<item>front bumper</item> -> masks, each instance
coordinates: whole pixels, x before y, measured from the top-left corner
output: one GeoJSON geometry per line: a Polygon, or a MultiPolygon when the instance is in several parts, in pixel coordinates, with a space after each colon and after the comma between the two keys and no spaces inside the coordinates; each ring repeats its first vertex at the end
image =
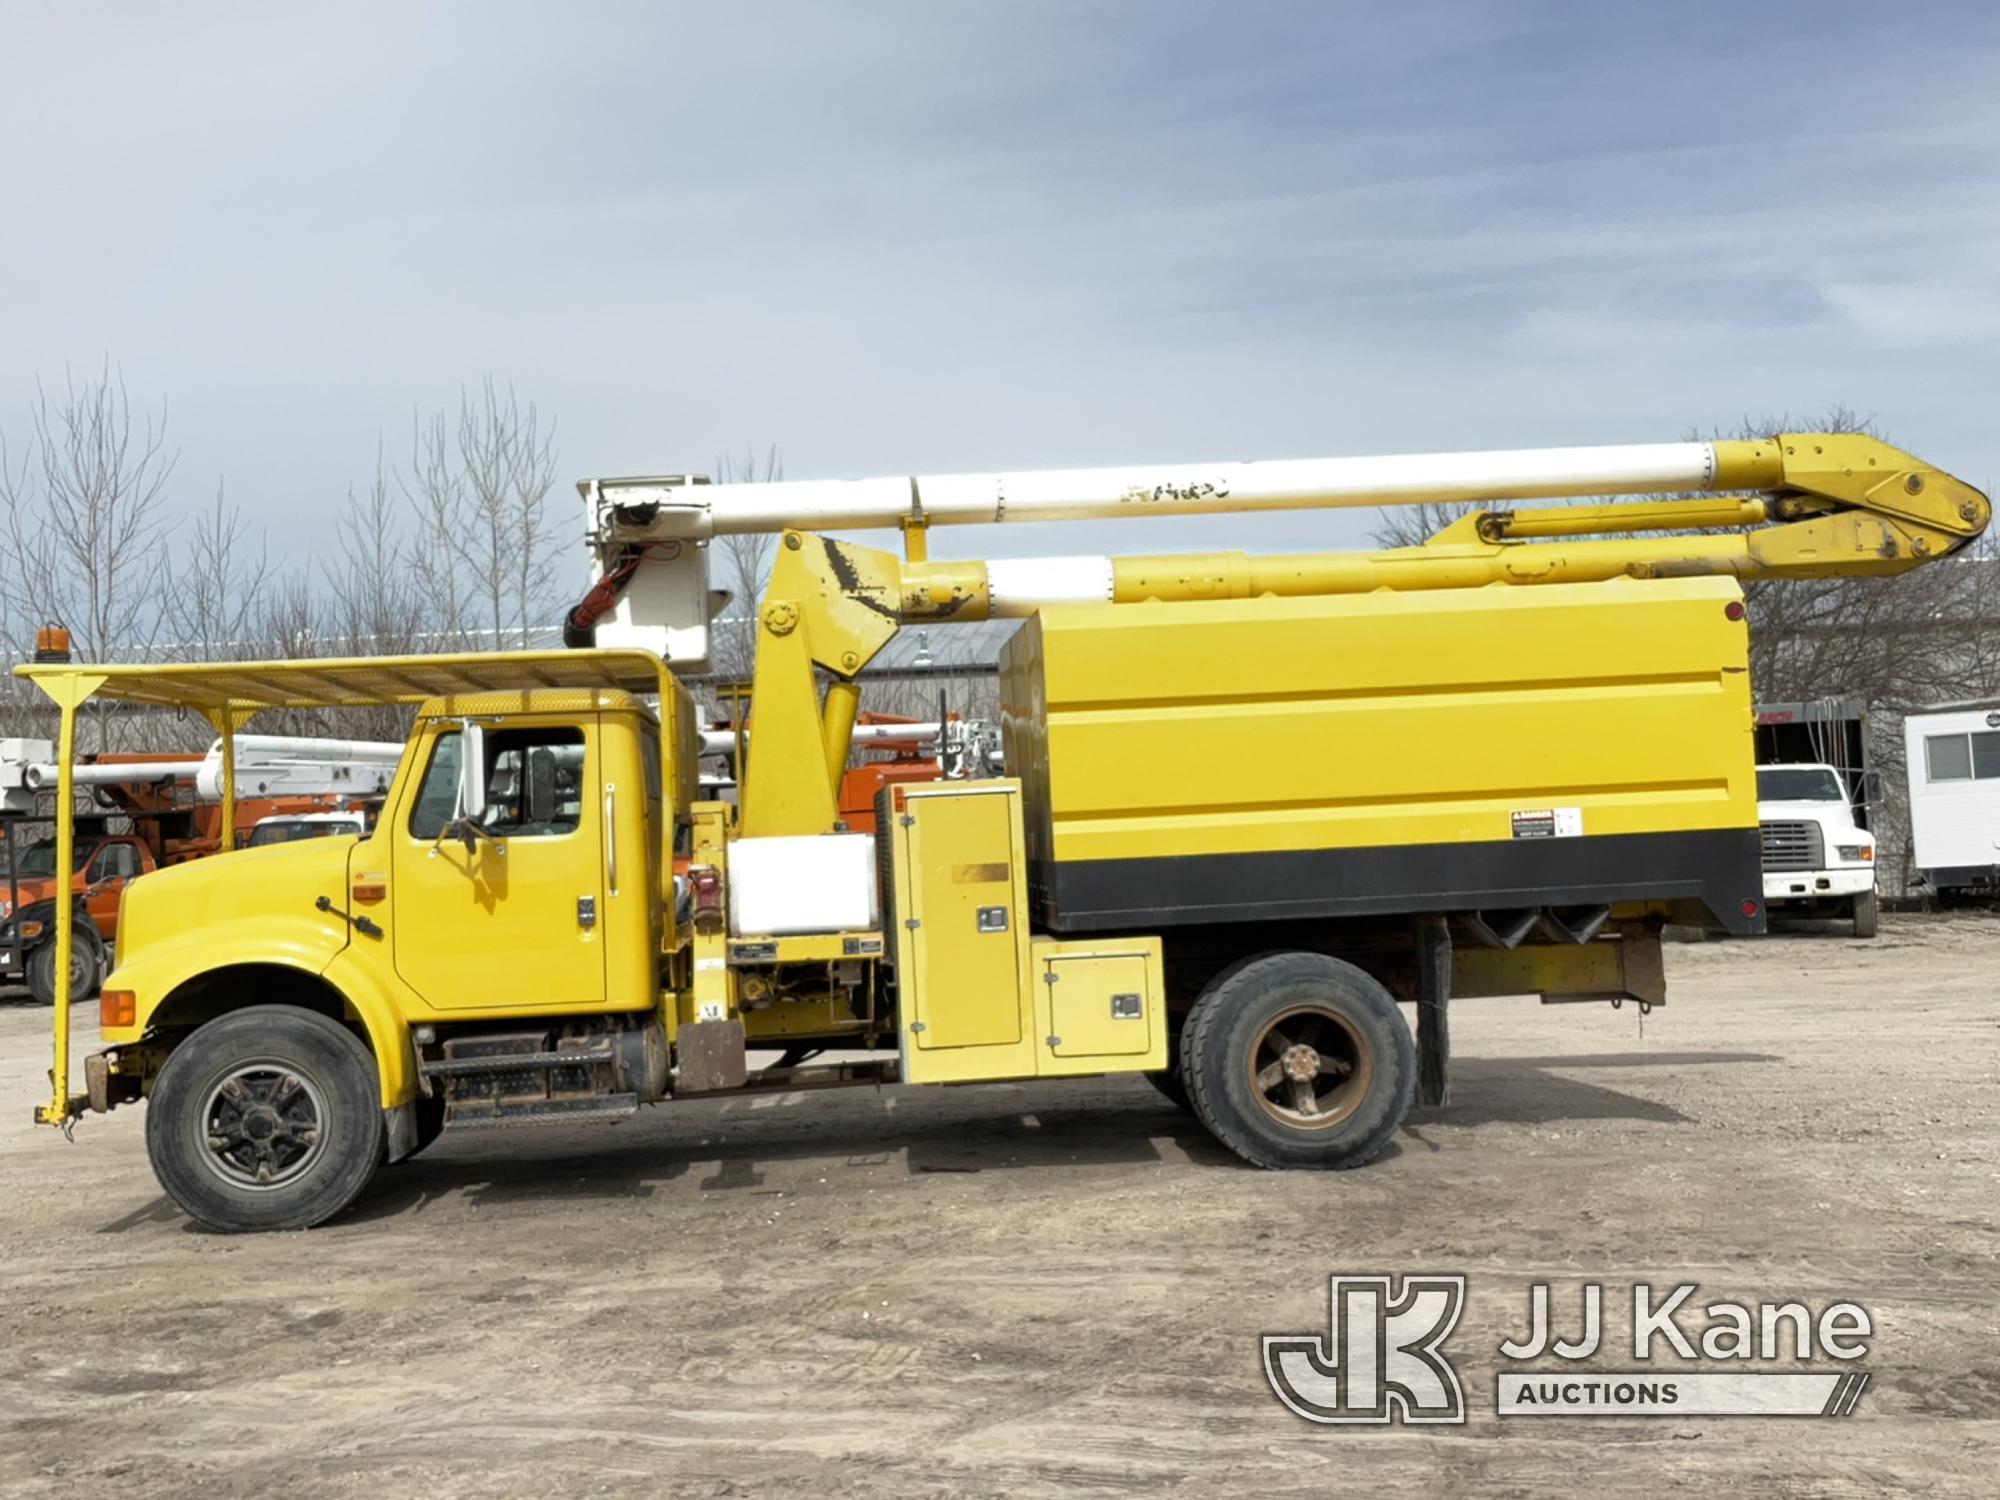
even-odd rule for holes
{"type": "Polygon", "coordinates": [[[1872,864],[1810,871],[1765,872],[1763,876],[1763,892],[1766,906],[1846,898],[1872,891],[1875,887],[1875,871],[1872,864]]]}

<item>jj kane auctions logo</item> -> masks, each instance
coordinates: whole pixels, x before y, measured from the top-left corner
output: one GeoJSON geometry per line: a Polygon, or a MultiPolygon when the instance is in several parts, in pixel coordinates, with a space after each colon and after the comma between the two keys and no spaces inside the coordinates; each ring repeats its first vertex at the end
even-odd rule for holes
{"type": "MultiPolygon", "coordinates": [[[[1575,1368],[1605,1350],[1604,1285],[1585,1283],[1575,1338],[1556,1332],[1548,1284],[1530,1286],[1527,1331],[1498,1345],[1498,1354],[1512,1365],[1497,1375],[1495,1408],[1498,1415],[1844,1416],[1853,1413],[1870,1375],[1851,1368],[1798,1368],[1821,1357],[1846,1364],[1864,1357],[1873,1328],[1868,1312],[1853,1302],[1835,1302],[1816,1312],[1799,1301],[1693,1305],[1700,1288],[1692,1283],[1661,1289],[1642,1282],[1630,1287],[1630,1355],[1645,1369],[1602,1371],[1575,1368]],[[1564,1363],[1518,1368],[1549,1357],[1564,1363]]],[[[1463,1314],[1467,1281],[1463,1275],[1411,1274],[1397,1279],[1387,1275],[1334,1275],[1330,1281],[1328,1334],[1265,1335],[1261,1346],[1265,1374],[1282,1405],[1301,1418],[1319,1424],[1463,1424],[1468,1415],[1459,1373],[1443,1348],[1463,1314]]]]}

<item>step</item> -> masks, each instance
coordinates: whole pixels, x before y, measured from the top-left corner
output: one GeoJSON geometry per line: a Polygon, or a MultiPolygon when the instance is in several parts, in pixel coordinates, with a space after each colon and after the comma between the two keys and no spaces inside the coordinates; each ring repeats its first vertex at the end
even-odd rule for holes
{"type": "Polygon", "coordinates": [[[608,1122],[630,1118],[638,1109],[638,1097],[634,1092],[616,1095],[529,1101],[516,1104],[480,1105],[475,1101],[449,1101],[445,1130],[487,1129],[554,1124],[608,1122]]]}

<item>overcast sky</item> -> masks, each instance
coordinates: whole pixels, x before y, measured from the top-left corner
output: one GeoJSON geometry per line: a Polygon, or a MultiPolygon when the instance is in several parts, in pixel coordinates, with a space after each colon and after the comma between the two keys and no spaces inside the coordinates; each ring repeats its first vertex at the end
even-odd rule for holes
{"type": "MultiPolygon", "coordinates": [[[[309,549],[385,434],[392,457],[407,447],[410,415],[492,372],[557,416],[566,475],[708,470],[719,451],[779,445],[789,478],[1655,440],[1751,414],[1851,403],[1908,448],[1989,488],[2000,472],[1993,402],[2000,317],[2000,23],[1991,5],[1771,4],[762,4],[33,5],[0,0],[0,149],[7,159],[0,260],[0,426],[18,441],[34,384],[111,357],[138,398],[170,400],[179,504],[203,504],[218,479],[295,559],[309,549]]],[[[938,541],[957,556],[1238,545],[1271,550],[1360,540],[1365,518],[1260,518],[962,531],[938,541]]]]}

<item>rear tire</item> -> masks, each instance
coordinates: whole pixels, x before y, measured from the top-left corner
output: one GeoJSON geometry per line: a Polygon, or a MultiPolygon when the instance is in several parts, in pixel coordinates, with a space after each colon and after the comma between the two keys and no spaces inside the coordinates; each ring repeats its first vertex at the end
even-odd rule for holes
{"type": "MultiPolygon", "coordinates": [[[[102,965],[103,945],[93,926],[80,920],[72,931],[70,1003],[74,1006],[88,1000],[97,989],[102,965]]],[[[57,991],[55,942],[51,939],[30,955],[27,965],[27,982],[32,996],[39,1004],[53,1006],[57,991]]]]}
{"type": "Polygon", "coordinates": [[[385,1133],[375,1061],[351,1032],[324,1016],[287,1006],[256,1006],[233,1012],[200,1027],[171,1053],[160,1073],[146,1112],[147,1149],[157,1178],[168,1195],[198,1223],[220,1232],[302,1229],[320,1224],[350,1205],[371,1180],[385,1153],[385,1133]]]}
{"type": "Polygon", "coordinates": [[[1377,1155],[1400,1127],[1411,1104],[1415,1079],[1415,1046],[1407,1024],[1384,986],[1350,963],[1313,953],[1283,952],[1250,958],[1224,971],[1211,982],[1190,1014],[1182,1038],[1182,1070],[1195,1113],[1222,1143],[1246,1161],[1265,1168],[1344,1169],[1361,1165],[1377,1155]]]}
{"type": "Polygon", "coordinates": [[[1879,917],[1879,897],[1876,891],[1870,890],[1855,897],[1853,901],[1853,934],[1856,939],[1872,939],[1877,936],[1879,917]]]}

